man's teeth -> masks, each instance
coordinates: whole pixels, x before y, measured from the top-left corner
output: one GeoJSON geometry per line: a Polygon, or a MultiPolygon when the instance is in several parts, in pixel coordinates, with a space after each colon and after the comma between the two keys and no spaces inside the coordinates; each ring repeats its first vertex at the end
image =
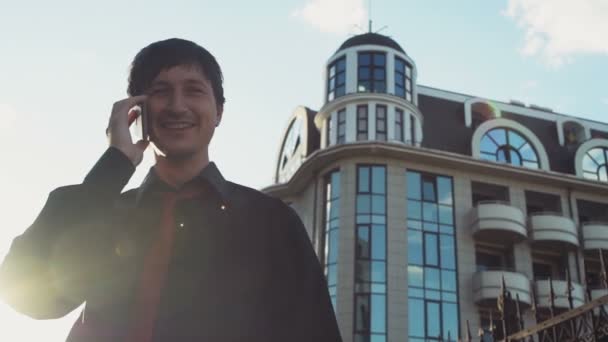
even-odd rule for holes
{"type": "Polygon", "coordinates": [[[188,128],[193,126],[193,124],[189,123],[181,123],[177,122],[175,123],[163,123],[162,126],[164,128],[175,129],[179,129],[188,128]]]}

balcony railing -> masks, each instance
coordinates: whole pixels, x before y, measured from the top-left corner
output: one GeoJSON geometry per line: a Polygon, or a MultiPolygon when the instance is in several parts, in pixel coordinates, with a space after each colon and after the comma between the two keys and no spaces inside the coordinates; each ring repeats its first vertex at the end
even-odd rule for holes
{"type": "Polygon", "coordinates": [[[511,243],[521,241],[527,237],[527,232],[525,226],[525,218],[523,213],[520,209],[502,201],[480,201],[472,210],[470,214],[470,224],[473,234],[476,239],[487,241],[498,241],[502,243],[506,242],[511,243]]]}
{"type": "Polygon", "coordinates": [[[529,216],[529,224],[532,240],[535,242],[541,242],[547,244],[554,244],[560,247],[564,245],[571,247],[578,247],[579,245],[578,231],[574,222],[571,218],[567,217],[560,213],[555,213],[548,212],[544,213],[534,213],[529,216]]]}
{"type": "Polygon", "coordinates": [[[510,292],[514,299],[517,295],[521,303],[527,306],[531,304],[531,291],[530,282],[526,275],[512,270],[506,270],[501,268],[497,269],[482,270],[477,272],[473,275],[473,296],[476,303],[483,306],[490,305],[495,305],[497,299],[501,294],[503,287],[503,278],[506,291],[510,292]]]}
{"type": "Polygon", "coordinates": [[[608,223],[604,222],[586,222],[581,225],[581,230],[583,238],[583,246],[585,250],[601,249],[608,250],[608,223]]]}

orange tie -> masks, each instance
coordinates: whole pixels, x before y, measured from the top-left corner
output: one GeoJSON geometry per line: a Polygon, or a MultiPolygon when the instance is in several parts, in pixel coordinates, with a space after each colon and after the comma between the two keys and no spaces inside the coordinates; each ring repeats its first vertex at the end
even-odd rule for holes
{"type": "Polygon", "coordinates": [[[200,194],[203,190],[199,187],[189,187],[176,192],[169,192],[164,194],[161,224],[157,237],[152,243],[143,264],[143,270],[141,275],[135,302],[131,325],[128,332],[126,341],[131,342],[148,342],[152,341],[155,321],[157,317],[161,294],[165,281],[174,241],[175,220],[174,215],[174,210],[176,202],[182,199],[192,198],[200,194]]]}

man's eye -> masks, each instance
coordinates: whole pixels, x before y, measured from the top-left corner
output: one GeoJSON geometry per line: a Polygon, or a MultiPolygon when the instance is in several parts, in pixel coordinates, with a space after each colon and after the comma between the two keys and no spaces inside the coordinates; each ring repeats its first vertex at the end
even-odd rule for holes
{"type": "Polygon", "coordinates": [[[188,88],[186,89],[188,93],[203,94],[204,92],[205,91],[201,88],[195,87],[191,87],[193,88],[188,88]]]}
{"type": "Polygon", "coordinates": [[[157,95],[164,94],[167,92],[167,89],[163,88],[155,88],[157,89],[153,89],[149,92],[153,95],[157,95]]]}

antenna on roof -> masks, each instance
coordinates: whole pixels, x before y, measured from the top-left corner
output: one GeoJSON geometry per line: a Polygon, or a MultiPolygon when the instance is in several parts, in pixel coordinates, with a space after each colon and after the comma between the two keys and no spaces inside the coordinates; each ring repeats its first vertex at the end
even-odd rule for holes
{"type": "Polygon", "coordinates": [[[368,33],[376,33],[376,34],[387,28],[389,26],[384,26],[378,30],[374,32],[372,22],[373,24],[372,17],[372,0],[368,0],[368,8],[369,13],[368,28],[368,33]]]}
{"type": "Polygon", "coordinates": [[[372,0],[368,0],[369,14],[369,33],[372,33],[372,0]]]}

